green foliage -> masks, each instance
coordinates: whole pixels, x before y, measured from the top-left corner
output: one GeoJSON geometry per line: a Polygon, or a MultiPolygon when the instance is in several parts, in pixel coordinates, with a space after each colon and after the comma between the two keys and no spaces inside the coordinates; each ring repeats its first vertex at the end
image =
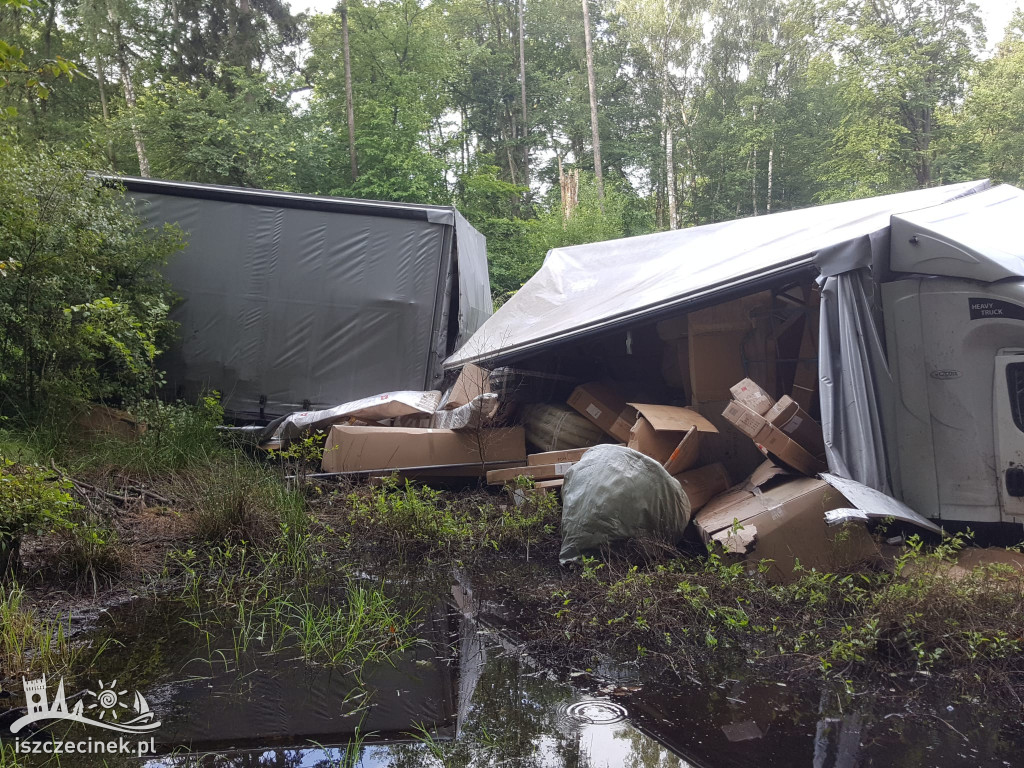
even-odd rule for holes
{"type": "Polygon", "coordinates": [[[444,552],[469,554],[481,550],[493,550],[503,547],[529,546],[542,535],[553,531],[557,513],[557,503],[550,494],[529,494],[517,504],[495,504],[472,496],[454,497],[426,486],[418,486],[407,480],[403,483],[392,476],[363,493],[351,492],[338,512],[344,516],[346,527],[357,542],[363,533],[367,541],[387,542],[413,554],[430,555],[444,552]]]}
{"type": "Polygon", "coordinates": [[[0,236],[0,409],[36,407],[45,401],[77,399],[125,401],[149,392],[161,380],[155,359],[173,330],[167,318],[171,296],[157,269],[181,246],[181,237],[173,227],[161,232],[148,231],[128,210],[120,193],[85,175],[85,157],[3,145],[0,154],[0,236]]]}
{"type": "Polygon", "coordinates": [[[959,534],[931,548],[913,536],[890,570],[834,573],[796,566],[796,578],[785,584],[768,582],[760,571],[749,572],[747,565],[713,550],[702,560],[677,560],[647,568],[586,560],[580,576],[552,591],[549,608],[568,640],[585,646],[596,642],[603,628],[616,627],[616,644],[622,653],[641,655],[653,650],[671,656],[695,652],[695,645],[718,654],[736,653],[747,658],[770,655],[797,663],[811,657],[818,669],[828,675],[851,675],[856,669],[869,674],[881,668],[897,673],[973,674],[980,660],[994,668],[1012,668],[1024,655],[1024,644],[1015,625],[1022,601],[1020,573],[1007,566],[991,565],[968,571],[955,568],[957,554],[970,543],[970,534],[959,534]]]}
{"type": "Polygon", "coordinates": [[[70,496],[71,484],[64,480],[54,478],[52,472],[38,466],[18,464],[0,455],[0,547],[8,545],[14,540],[27,533],[41,534],[71,527],[74,514],[80,507],[70,496]]]}

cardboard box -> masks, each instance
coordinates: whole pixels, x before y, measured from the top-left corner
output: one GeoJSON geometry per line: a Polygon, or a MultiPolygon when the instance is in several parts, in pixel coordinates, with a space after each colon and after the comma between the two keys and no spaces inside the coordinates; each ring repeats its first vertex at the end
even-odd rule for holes
{"type": "Polygon", "coordinates": [[[821,426],[794,400],[788,396],[783,396],[765,415],[766,419],[774,426],[784,432],[814,456],[822,456],[826,453],[821,426]]]}
{"type": "Polygon", "coordinates": [[[527,458],[527,464],[533,466],[579,461],[589,448],[573,449],[530,454],[527,458]]]}
{"type": "Polygon", "coordinates": [[[706,544],[716,540],[728,551],[742,556],[753,569],[759,561],[773,560],[766,574],[772,581],[791,582],[796,576],[793,571],[797,559],[803,567],[829,571],[849,566],[875,556],[878,550],[863,524],[859,523],[832,527],[826,526],[825,511],[852,506],[849,501],[823,480],[811,478],[786,478],[753,490],[734,489],[713,499],[694,517],[694,524],[706,544]]]}
{"type": "Polygon", "coordinates": [[[511,461],[526,462],[525,434],[521,427],[488,429],[471,432],[460,432],[449,430],[389,427],[334,425],[329,431],[322,464],[324,472],[357,472],[371,470],[387,470],[418,467],[443,467],[453,465],[467,465],[463,473],[468,477],[482,474],[481,465],[511,461]]]}
{"type": "Polygon", "coordinates": [[[696,512],[706,505],[709,500],[725,491],[731,484],[729,476],[722,464],[716,463],[677,474],[673,476],[680,484],[689,501],[691,514],[696,512]]]}
{"type": "Polygon", "coordinates": [[[760,415],[764,415],[776,404],[774,399],[763,389],[751,379],[744,378],[729,389],[733,399],[760,415]]]}
{"type": "Polygon", "coordinates": [[[630,431],[636,419],[636,412],[611,388],[599,382],[591,382],[575,388],[568,400],[570,406],[608,434],[622,442],[629,441],[630,431]]]}
{"type": "Polygon", "coordinates": [[[776,458],[786,465],[806,475],[812,476],[828,471],[828,466],[824,461],[812,455],[797,443],[780,430],[769,423],[758,435],[755,441],[765,454],[776,458]]]}
{"type": "Polygon", "coordinates": [[[742,347],[747,331],[702,334],[689,337],[688,350],[689,361],[691,402],[696,403],[725,400],[730,398],[730,387],[746,374],[743,363],[742,347]]]}
{"type": "Polygon", "coordinates": [[[487,472],[487,484],[503,484],[519,477],[528,477],[537,480],[545,480],[562,478],[568,470],[575,462],[565,462],[555,464],[524,466],[520,466],[502,469],[491,470],[487,472]]]}
{"type": "Polygon", "coordinates": [[[759,435],[769,423],[766,419],[742,403],[734,400],[729,402],[722,414],[727,420],[741,432],[756,441],[759,435]]]}
{"type": "Polygon", "coordinates": [[[738,381],[757,372],[768,377],[768,362],[773,353],[768,342],[772,296],[769,290],[688,313],[689,364],[691,404],[729,400],[731,395],[730,388],[738,381]],[[755,363],[756,371],[748,371],[747,366],[755,363]]]}
{"type": "Polygon", "coordinates": [[[441,406],[441,410],[449,410],[464,406],[468,404],[481,395],[490,393],[489,372],[471,363],[463,367],[445,401],[441,406]]]}
{"type": "Polygon", "coordinates": [[[697,460],[699,445],[697,433],[702,432],[716,433],[718,428],[697,412],[688,408],[654,404],[628,403],[636,410],[638,417],[630,432],[628,443],[629,447],[653,458],[666,467],[670,474],[676,474],[693,466],[697,460]]]}

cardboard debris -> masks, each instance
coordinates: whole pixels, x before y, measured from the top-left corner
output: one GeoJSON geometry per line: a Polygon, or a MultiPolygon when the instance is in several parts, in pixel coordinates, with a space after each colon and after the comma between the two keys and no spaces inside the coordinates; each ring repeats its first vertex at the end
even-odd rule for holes
{"type": "Polygon", "coordinates": [[[481,395],[491,393],[489,377],[489,372],[471,363],[464,366],[460,372],[452,388],[439,407],[443,410],[450,410],[465,406],[481,395]]]}
{"type": "Polygon", "coordinates": [[[538,489],[554,489],[561,488],[564,483],[564,478],[559,478],[557,479],[539,481],[535,483],[534,487],[538,489]]]}
{"type": "Polygon", "coordinates": [[[628,403],[639,414],[629,434],[628,447],[653,458],[663,465],[670,474],[676,474],[693,466],[697,462],[699,446],[698,432],[717,433],[717,428],[708,420],[692,409],[672,406],[638,403],[628,403]]]}
{"type": "Polygon", "coordinates": [[[759,415],[765,415],[776,404],[774,399],[756,383],[748,378],[744,378],[730,388],[730,393],[735,401],[745,406],[759,415]]]}
{"type": "Polygon", "coordinates": [[[785,433],[814,456],[819,457],[825,455],[825,448],[821,426],[791,397],[785,395],[764,414],[767,421],[785,433]]]}
{"type": "Polygon", "coordinates": [[[335,425],[329,431],[322,464],[324,471],[337,473],[429,467],[455,467],[457,475],[474,476],[482,474],[486,464],[509,462],[526,462],[525,431],[520,427],[489,429],[467,432],[449,430],[388,427],[335,425]]]}
{"type": "Polygon", "coordinates": [[[556,464],[521,466],[487,471],[487,483],[492,485],[505,483],[514,480],[519,477],[528,477],[537,480],[545,480],[562,478],[568,470],[575,462],[565,462],[556,464]]]}
{"type": "Polygon", "coordinates": [[[829,527],[825,521],[825,511],[850,506],[848,500],[823,479],[776,476],[750,491],[737,487],[711,500],[694,518],[694,524],[705,543],[717,541],[733,551],[742,551],[752,569],[758,561],[773,560],[766,574],[774,581],[785,582],[793,580],[795,563],[799,561],[803,567],[829,571],[848,566],[876,556],[877,548],[863,524],[855,523],[841,529],[829,527]]]}
{"type": "Polygon", "coordinates": [[[574,462],[579,461],[589,448],[573,449],[530,454],[527,458],[527,465],[535,465],[556,464],[566,462],[574,462]]]}
{"type": "Polygon", "coordinates": [[[695,513],[707,504],[710,499],[725,491],[730,485],[730,479],[723,465],[719,463],[709,465],[687,471],[673,476],[680,484],[689,501],[691,514],[695,513]]]}
{"type": "Polygon", "coordinates": [[[636,419],[636,412],[619,395],[606,385],[599,382],[591,382],[576,387],[567,402],[570,406],[608,434],[622,442],[627,442],[630,437],[630,431],[636,419]]]}

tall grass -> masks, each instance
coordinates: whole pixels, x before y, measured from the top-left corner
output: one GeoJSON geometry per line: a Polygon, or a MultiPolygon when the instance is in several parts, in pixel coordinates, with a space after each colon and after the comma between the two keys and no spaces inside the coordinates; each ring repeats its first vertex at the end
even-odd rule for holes
{"type": "Polygon", "coordinates": [[[71,614],[50,620],[43,618],[25,604],[25,593],[23,588],[15,584],[0,584],[0,678],[10,678],[29,673],[41,673],[66,675],[94,661],[103,651],[103,647],[93,648],[87,644],[72,641],[71,614]]]}

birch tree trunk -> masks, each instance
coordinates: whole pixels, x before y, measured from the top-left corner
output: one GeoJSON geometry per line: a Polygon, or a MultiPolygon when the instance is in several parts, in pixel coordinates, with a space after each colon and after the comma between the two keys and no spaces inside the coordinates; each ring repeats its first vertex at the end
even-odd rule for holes
{"type": "Polygon", "coordinates": [[[666,179],[666,188],[668,228],[674,231],[677,227],[677,207],[675,185],[674,136],[669,114],[667,90],[668,84],[667,69],[665,71],[662,112],[662,118],[664,123],[665,145],[666,179]]]}
{"type": "Polygon", "coordinates": [[[150,166],[143,138],[136,119],[136,101],[127,54],[127,44],[123,37],[120,20],[111,7],[108,11],[108,18],[114,30],[115,38],[115,47],[117,54],[117,63],[125,99],[128,108],[130,123],[139,163],[141,176],[147,178],[151,176],[150,166]]]}
{"type": "Polygon", "coordinates": [[[523,153],[523,164],[524,186],[529,187],[530,179],[530,173],[529,169],[530,155],[529,126],[527,108],[526,74],[525,55],[524,12],[525,0],[519,0],[519,44],[520,66],[521,96],[522,124],[521,131],[524,142],[523,153]]]}
{"type": "Polygon", "coordinates": [[[354,106],[351,71],[349,39],[347,4],[343,2],[341,6],[344,71],[347,112],[348,137],[351,172],[353,181],[357,179],[359,175],[355,142],[354,106]]]}
{"type": "Polygon", "coordinates": [[[769,148],[767,171],[767,184],[766,207],[766,213],[771,213],[773,186],[773,171],[774,149],[774,134],[772,138],[772,143],[769,148]]]}
{"type": "Polygon", "coordinates": [[[599,208],[602,214],[604,213],[604,193],[597,106],[597,101],[592,40],[589,7],[589,0],[582,0],[584,22],[585,44],[591,115],[594,164],[599,208]]]}

